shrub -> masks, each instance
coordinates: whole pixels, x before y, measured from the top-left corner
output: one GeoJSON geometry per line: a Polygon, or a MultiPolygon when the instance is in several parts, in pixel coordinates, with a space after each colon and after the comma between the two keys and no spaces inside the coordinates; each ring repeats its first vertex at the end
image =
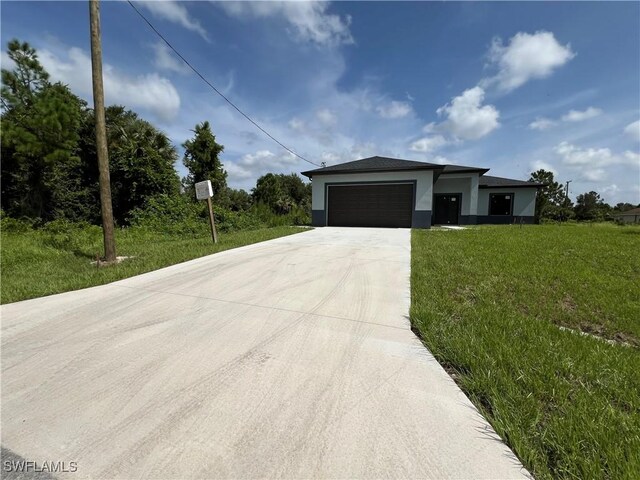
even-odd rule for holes
{"type": "Polygon", "coordinates": [[[19,233],[23,233],[28,231],[33,228],[33,220],[26,218],[20,219],[16,219],[8,216],[2,211],[0,211],[0,230],[6,232],[19,233]]]}
{"type": "Polygon", "coordinates": [[[130,225],[170,234],[197,236],[206,234],[208,226],[206,222],[207,217],[206,208],[203,203],[192,201],[183,195],[167,195],[163,194],[148,198],[142,208],[135,208],[129,213],[128,221],[130,225]]]}

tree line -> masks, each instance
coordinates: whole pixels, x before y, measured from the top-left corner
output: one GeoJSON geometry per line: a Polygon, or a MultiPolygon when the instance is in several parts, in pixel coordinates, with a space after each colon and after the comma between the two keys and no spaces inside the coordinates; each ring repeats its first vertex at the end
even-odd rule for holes
{"type": "Polygon", "coordinates": [[[591,191],[578,195],[575,204],[570,200],[562,184],[556,181],[552,172],[541,169],[531,173],[529,180],[542,184],[536,198],[536,222],[547,220],[565,221],[574,219],[580,221],[602,221],[611,220],[614,213],[623,212],[640,206],[622,202],[612,206],[604,202],[599,193],[591,191]]]}
{"type": "MultiPolygon", "coordinates": [[[[9,42],[7,52],[13,63],[13,69],[2,69],[1,106],[1,206],[3,213],[15,218],[26,218],[44,223],[59,219],[100,224],[100,210],[94,111],[65,84],[51,81],[48,73],[39,61],[36,50],[28,44],[14,39],[9,42]]],[[[132,213],[144,208],[154,198],[160,196],[176,197],[183,201],[195,202],[194,183],[211,179],[216,207],[233,211],[247,211],[258,204],[265,205],[275,214],[287,214],[293,209],[310,210],[310,187],[296,174],[267,174],[259,178],[252,192],[230,188],[227,184],[227,175],[220,157],[225,147],[218,143],[209,123],[205,121],[196,125],[192,137],[183,144],[184,154],[182,161],[188,172],[182,180],[174,167],[180,155],[166,134],[125,106],[113,105],[106,108],[106,119],[114,218],[117,224],[126,226],[132,213]]]]}

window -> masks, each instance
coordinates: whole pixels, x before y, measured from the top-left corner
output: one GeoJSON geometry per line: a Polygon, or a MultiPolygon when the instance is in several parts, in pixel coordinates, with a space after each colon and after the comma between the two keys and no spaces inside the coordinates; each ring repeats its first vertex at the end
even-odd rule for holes
{"type": "Polygon", "coordinates": [[[512,215],[512,210],[513,194],[499,194],[495,193],[490,195],[489,202],[489,215],[499,215],[503,216],[512,215]]]}

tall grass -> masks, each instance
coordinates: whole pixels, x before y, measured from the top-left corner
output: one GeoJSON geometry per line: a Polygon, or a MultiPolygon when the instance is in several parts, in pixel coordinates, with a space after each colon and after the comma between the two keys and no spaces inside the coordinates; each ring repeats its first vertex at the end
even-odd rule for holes
{"type": "Polygon", "coordinates": [[[103,284],[202,256],[233,248],[300,232],[300,228],[284,226],[225,232],[219,235],[219,243],[213,245],[208,225],[204,219],[196,230],[177,223],[164,230],[157,230],[147,225],[116,229],[117,255],[131,257],[123,263],[99,269],[90,263],[102,252],[102,232],[100,227],[91,225],[57,221],[36,229],[25,223],[4,217],[2,221],[0,297],[1,303],[6,303],[103,284]]]}

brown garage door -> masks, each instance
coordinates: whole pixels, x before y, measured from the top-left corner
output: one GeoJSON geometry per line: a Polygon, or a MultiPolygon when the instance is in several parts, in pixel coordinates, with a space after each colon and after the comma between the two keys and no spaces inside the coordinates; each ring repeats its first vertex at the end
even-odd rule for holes
{"type": "Polygon", "coordinates": [[[385,227],[411,227],[413,196],[413,184],[365,184],[363,185],[334,185],[328,187],[328,226],[385,227]]]}

